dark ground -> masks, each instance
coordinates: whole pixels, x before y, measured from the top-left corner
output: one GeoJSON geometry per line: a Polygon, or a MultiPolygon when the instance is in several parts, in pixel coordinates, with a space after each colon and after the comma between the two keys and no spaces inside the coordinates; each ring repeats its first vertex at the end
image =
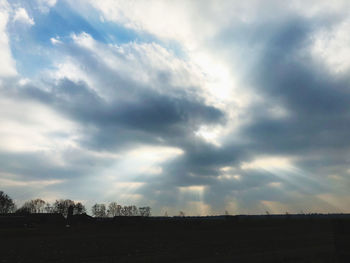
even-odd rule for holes
{"type": "Polygon", "coordinates": [[[10,226],[0,228],[0,263],[11,262],[349,262],[350,219],[319,219],[315,218],[301,219],[276,219],[265,217],[258,219],[240,218],[232,218],[224,220],[153,220],[97,222],[74,223],[68,228],[63,225],[37,224],[27,227],[10,226]]]}

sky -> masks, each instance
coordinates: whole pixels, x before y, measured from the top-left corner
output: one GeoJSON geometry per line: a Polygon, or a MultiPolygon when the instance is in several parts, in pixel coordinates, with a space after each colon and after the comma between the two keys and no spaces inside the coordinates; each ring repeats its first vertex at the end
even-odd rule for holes
{"type": "Polygon", "coordinates": [[[289,213],[350,213],[350,2],[346,0],[293,0],[289,1],[267,0],[224,0],[220,1],[170,0],[0,0],[0,189],[10,195],[18,205],[31,198],[41,198],[49,202],[62,198],[83,202],[89,208],[95,203],[117,202],[122,205],[151,206],[153,215],[177,215],[180,210],[189,215],[239,214],[289,213]]]}

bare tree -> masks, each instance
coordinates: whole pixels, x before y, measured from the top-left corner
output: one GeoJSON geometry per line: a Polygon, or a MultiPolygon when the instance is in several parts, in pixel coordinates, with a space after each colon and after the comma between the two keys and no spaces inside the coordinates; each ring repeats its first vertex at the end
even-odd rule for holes
{"type": "Polygon", "coordinates": [[[46,202],[44,200],[40,199],[36,199],[33,201],[36,213],[42,213],[46,210],[44,210],[46,202]]]}
{"type": "Polygon", "coordinates": [[[44,209],[46,213],[53,213],[54,209],[52,205],[51,204],[47,202],[44,209]]]}
{"type": "Polygon", "coordinates": [[[138,216],[139,215],[139,211],[137,207],[134,205],[132,206],[131,207],[131,216],[138,216]]]}
{"type": "Polygon", "coordinates": [[[131,212],[132,206],[124,206],[123,208],[122,206],[121,215],[124,216],[131,216],[131,212]]]}
{"type": "Polygon", "coordinates": [[[30,213],[44,213],[45,209],[45,204],[47,203],[43,200],[38,198],[39,199],[35,199],[28,201],[26,201],[20,209],[20,211],[30,213]]]}
{"type": "Polygon", "coordinates": [[[15,212],[20,213],[34,213],[35,207],[34,209],[34,205],[31,201],[27,201],[15,212]]]}
{"type": "Polygon", "coordinates": [[[68,213],[68,210],[70,206],[73,206],[73,208],[75,204],[74,201],[67,199],[66,200],[60,199],[61,200],[56,200],[54,204],[53,205],[53,212],[62,214],[63,216],[67,217],[68,213]]]}
{"type": "Polygon", "coordinates": [[[106,217],[106,209],[105,204],[98,204],[96,203],[92,208],[92,214],[96,217],[106,217]]]}
{"type": "Polygon", "coordinates": [[[148,217],[151,216],[151,208],[147,206],[148,207],[140,207],[139,210],[139,214],[144,217],[148,217]]]}
{"type": "Polygon", "coordinates": [[[107,215],[111,217],[118,216],[122,215],[121,214],[122,207],[115,202],[111,202],[108,206],[107,215]]]}
{"type": "Polygon", "coordinates": [[[0,213],[10,213],[14,212],[15,208],[15,205],[12,199],[6,194],[2,191],[0,191],[0,213]]]}
{"type": "Polygon", "coordinates": [[[115,202],[111,202],[108,206],[107,215],[112,217],[117,216],[136,216],[140,215],[139,209],[134,205],[127,206],[123,206],[119,205],[115,202]]]}
{"type": "Polygon", "coordinates": [[[75,204],[73,210],[73,214],[81,214],[86,213],[86,209],[84,205],[81,203],[79,202],[75,204]]]}
{"type": "Polygon", "coordinates": [[[68,216],[69,207],[72,207],[73,209],[73,215],[86,213],[86,209],[84,205],[83,204],[79,202],[75,203],[75,202],[69,199],[64,200],[62,199],[58,200],[56,200],[52,207],[48,204],[46,205],[45,210],[48,213],[59,213],[66,217],[68,216]]]}

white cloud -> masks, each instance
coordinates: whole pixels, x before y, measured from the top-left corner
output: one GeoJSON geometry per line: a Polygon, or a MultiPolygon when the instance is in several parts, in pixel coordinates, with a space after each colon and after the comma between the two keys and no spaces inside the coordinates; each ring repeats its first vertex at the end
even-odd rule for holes
{"type": "Polygon", "coordinates": [[[62,150],[67,147],[71,147],[75,145],[74,140],[76,135],[77,127],[71,122],[63,118],[49,108],[45,106],[35,103],[22,101],[19,105],[18,101],[12,100],[13,99],[0,98],[0,148],[5,151],[12,152],[29,152],[44,151],[48,152],[62,150]],[[57,134],[67,134],[67,136],[58,136],[56,139],[51,136],[56,133],[57,134]]]}
{"type": "MultiPolygon", "coordinates": [[[[135,30],[141,31],[145,31],[158,37],[158,38],[178,41],[182,45],[189,50],[201,49],[204,42],[215,36],[223,27],[229,26],[233,26],[238,22],[246,22],[256,19],[261,12],[267,13],[261,8],[266,6],[270,10],[272,5],[266,4],[256,0],[252,0],[244,2],[240,1],[189,1],[183,0],[175,1],[167,0],[163,1],[151,0],[150,1],[144,0],[135,1],[125,0],[89,0],[90,4],[102,13],[105,20],[113,21],[135,30]]],[[[278,1],[267,1],[279,6],[278,1]]]]}
{"type": "Polygon", "coordinates": [[[208,93],[207,99],[217,106],[221,103],[229,103],[234,98],[237,102],[242,95],[247,93],[243,90],[234,93],[233,90],[237,85],[235,77],[229,67],[233,66],[226,63],[210,48],[208,48],[208,43],[224,27],[230,24],[234,20],[242,20],[240,9],[249,10],[247,6],[234,1],[221,1],[220,4],[208,1],[203,2],[187,1],[124,1],[102,0],[94,1],[90,0],[91,5],[101,12],[106,20],[113,21],[135,30],[148,32],[165,41],[169,40],[178,42],[185,52],[189,62],[196,67],[202,74],[207,76],[206,81],[202,83],[201,87],[208,93]]]}
{"type": "Polygon", "coordinates": [[[14,15],[13,20],[16,21],[27,24],[31,25],[31,26],[35,24],[33,18],[29,17],[28,13],[27,13],[26,9],[25,9],[21,7],[21,8],[16,9],[14,15]]]}
{"type": "Polygon", "coordinates": [[[290,1],[288,2],[288,6],[294,11],[307,17],[310,17],[315,16],[321,14],[336,14],[343,13],[344,11],[348,12],[350,5],[349,1],[345,0],[331,0],[333,1],[325,0],[311,0],[307,1],[299,0],[293,0],[295,1],[290,1]]]}
{"type": "Polygon", "coordinates": [[[107,101],[114,96],[116,96],[114,78],[126,78],[132,83],[136,83],[145,88],[154,89],[163,94],[171,94],[175,96],[181,91],[185,91],[188,93],[201,91],[202,97],[210,97],[201,88],[207,80],[205,74],[194,64],[190,61],[176,57],[176,55],[160,45],[155,43],[138,43],[132,42],[120,45],[107,45],[99,42],[94,39],[88,33],[72,34],[72,39],[77,46],[86,52],[86,61],[76,56],[75,51],[64,55],[61,62],[56,64],[55,70],[48,74],[56,80],[67,78],[75,82],[80,81],[84,81],[96,92],[107,101]],[[93,63],[89,60],[89,56],[98,62],[93,63]]]}
{"type": "Polygon", "coordinates": [[[47,13],[50,9],[51,8],[56,5],[57,0],[37,0],[37,4],[40,11],[44,13],[47,13]]]}
{"type": "Polygon", "coordinates": [[[84,71],[82,67],[71,58],[70,57],[66,57],[63,63],[57,63],[54,71],[49,71],[48,74],[52,79],[58,81],[65,78],[69,79],[74,82],[76,82],[83,81],[89,85],[89,87],[94,88],[94,83],[92,78],[84,71]]]}
{"type": "MultiPolygon", "coordinates": [[[[227,57],[222,55],[211,46],[213,40],[226,27],[233,27],[239,23],[244,23],[256,19],[257,15],[261,10],[261,3],[255,0],[245,4],[240,1],[220,1],[220,3],[211,1],[137,1],[91,0],[90,4],[99,11],[106,21],[112,21],[137,31],[150,33],[165,42],[170,41],[177,42],[185,54],[186,60],[177,62],[186,63],[188,75],[184,78],[184,74],[174,76],[174,80],[179,82],[179,86],[189,86],[190,80],[195,79],[196,86],[200,87],[201,93],[206,102],[229,113],[230,119],[227,124],[228,130],[231,123],[235,122],[234,129],[238,128],[241,121],[237,118],[254,100],[254,95],[240,83],[236,73],[242,65],[241,60],[233,61],[233,56],[227,57]],[[181,80],[188,83],[184,85],[181,80]]],[[[158,46],[156,51],[160,54],[153,56],[158,58],[163,50],[168,51],[162,47],[158,46]]],[[[223,137],[225,133],[217,133],[216,137],[223,137]]],[[[218,143],[211,138],[207,137],[210,142],[218,143]]],[[[174,59],[169,60],[168,56],[162,56],[173,63],[174,59]]],[[[136,74],[140,79],[144,74],[136,74]]],[[[234,47],[229,53],[235,53],[234,47]]],[[[170,72],[175,72],[173,68],[169,68],[170,72]]]]}
{"type": "Polygon", "coordinates": [[[194,45],[195,43],[193,37],[193,28],[191,28],[190,17],[190,8],[185,8],[191,5],[191,1],[184,5],[182,1],[179,5],[177,1],[122,1],[104,0],[102,1],[90,1],[91,5],[100,10],[106,20],[114,21],[118,23],[121,23],[130,28],[142,31],[146,31],[159,37],[170,39],[182,40],[189,46],[194,45]]]}
{"type": "Polygon", "coordinates": [[[54,45],[62,43],[62,41],[60,41],[59,37],[55,37],[57,38],[50,38],[51,43],[54,45]]]}
{"type": "Polygon", "coordinates": [[[314,56],[316,60],[320,60],[327,65],[330,71],[336,74],[340,73],[344,73],[350,69],[350,36],[348,32],[350,31],[350,20],[346,20],[330,28],[323,29],[318,31],[312,36],[313,42],[311,49],[311,51],[314,56]]]}
{"type": "MultiPolygon", "coordinates": [[[[5,179],[0,177],[0,184],[4,187],[24,187],[43,188],[52,185],[54,185],[59,184],[64,182],[64,180],[41,180],[25,181],[21,180],[5,179]]],[[[1,177],[1,173],[0,175],[1,177]]]]}
{"type": "Polygon", "coordinates": [[[0,0],[0,56],[1,60],[0,67],[0,77],[13,77],[17,75],[17,72],[15,62],[11,54],[10,45],[7,31],[6,27],[9,19],[10,7],[7,2],[8,1],[3,0],[0,0]]]}

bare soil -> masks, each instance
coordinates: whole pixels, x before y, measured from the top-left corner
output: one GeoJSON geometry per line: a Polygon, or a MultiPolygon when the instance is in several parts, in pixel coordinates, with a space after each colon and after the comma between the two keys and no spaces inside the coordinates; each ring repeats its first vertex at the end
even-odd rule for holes
{"type": "Polygon", "coordinates": [[[348,262],[349,250],[350,224],[348,220],[277,220],[256,220],[196,221],[187,220],[134,222],[107,222],[76,224],[66,227],[62,225],[36,225],[29,227],[14,227],[0,228],[0,262],[103,262],[317,262],[348,262]]]}

